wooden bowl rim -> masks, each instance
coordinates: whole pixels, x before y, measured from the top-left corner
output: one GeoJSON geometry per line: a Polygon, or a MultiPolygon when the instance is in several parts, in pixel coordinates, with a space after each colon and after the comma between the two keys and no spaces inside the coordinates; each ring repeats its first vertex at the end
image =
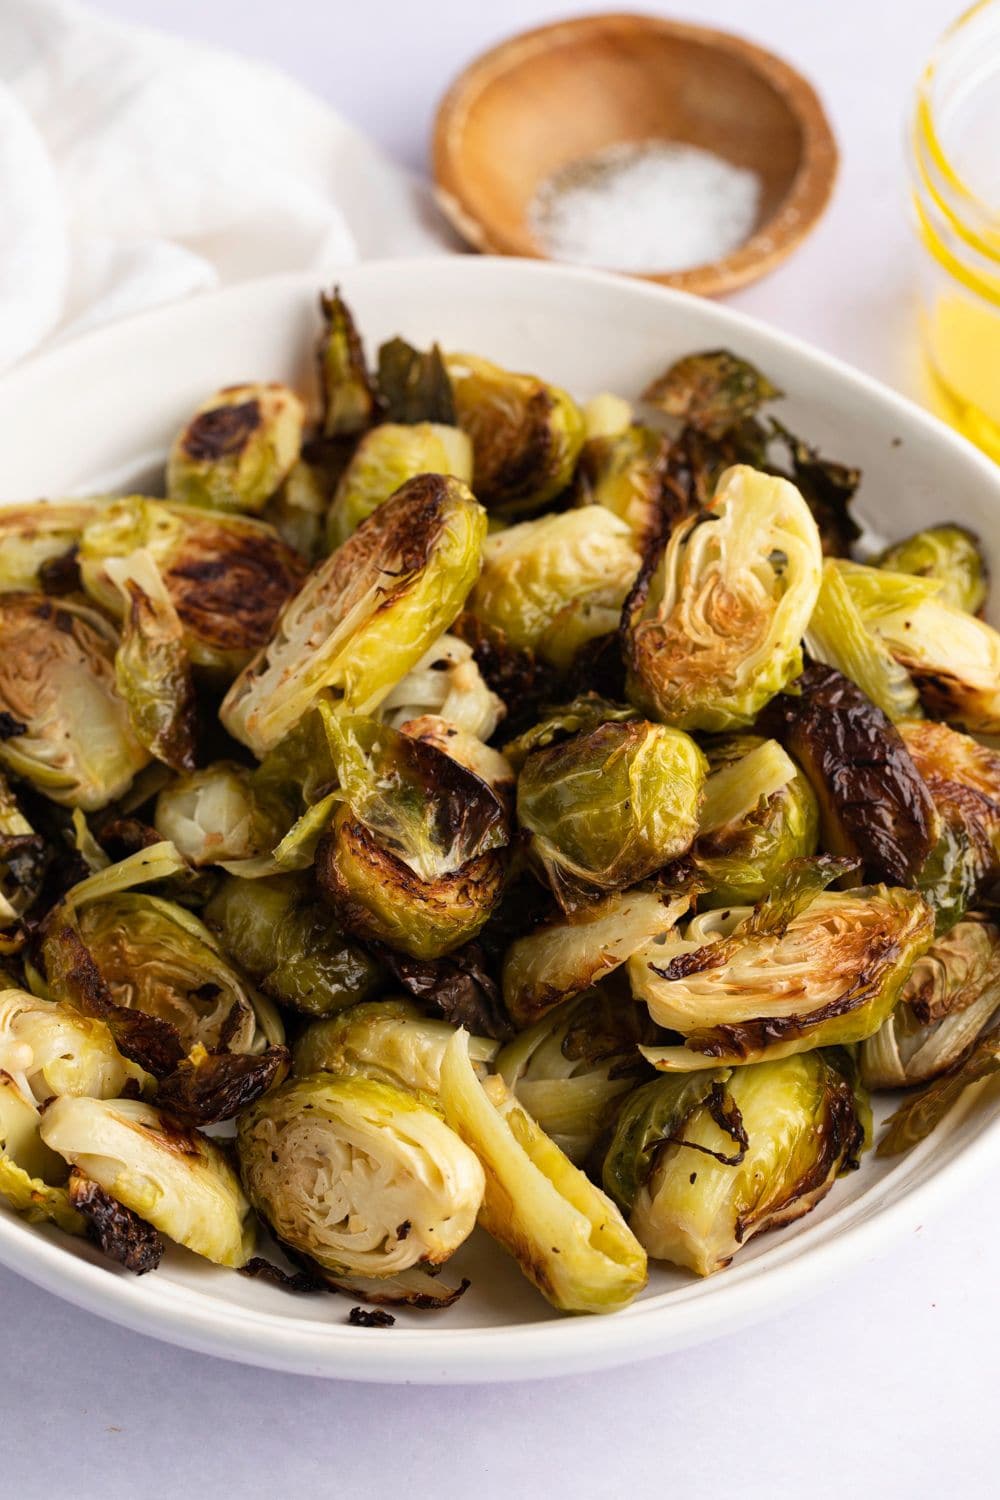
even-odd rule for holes
{"type": "Polygon", "coordinates": [[[482,252],[549,260],[528,236],[510,235],[498,226],[485,223],[472,208],[460,163],[462,134],[471,109],[486,86],[546,47],[598,33],[633,33],[644,30],[725,51],[749,66],[768,83],[798,121],[802,134],[801,160],[789,190],[773,214],[738,249],[717,260],[682,271],[623,272],[701,295],[714,296],[729,292],[762,277],[786,259],[817,223],[830,200],[838,168],[838,149],[830,121],[814,88],[802,74],[779,56],[735,33],[641,13],[611,12],[548,23],[518,34],[481,53],[462,71],[445,92],[436,111],[432,139],[432,167],[437,201],[452,225],[467,242],[482,252]]]}

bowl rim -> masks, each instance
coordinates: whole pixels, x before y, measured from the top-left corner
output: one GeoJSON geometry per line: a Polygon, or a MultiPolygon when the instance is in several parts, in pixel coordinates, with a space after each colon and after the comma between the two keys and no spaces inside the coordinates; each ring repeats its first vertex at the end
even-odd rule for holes
{"type": "MultiPolygon", "coordinates": [[[[154,1278],[137,1279],[72,1254],[57,1239],[14,1217],[0,1216],[0,1263],[78,1306],[132,1329],[197,1351],[288,1372],[375,1382],[455,1383],[512,1380],[599,1369],[652,1358],[738,1329],[807,1296],[823,1280],[873,1254],[981,1173],[1000,1151],[1000,1121],[993,1121],[965,1142],[935,1136],[914,1150],[897,1170],[817,1223],[803,1226],[789,1241],[773,1240],[765,1262],[738,1263],[721,1278],[695,1282],[606,1317],[566,1318],[494,1328],[450,1328],[437,1320],[419,1328],[397,1327],[388,1341],[342,1324],[301,1320],[218,1300],[209,1293],[154,1278]]],[[[735,339],[744,330],[758,342],[791,353],[916,427],[924,430],[976,471],[1000,504],[1000,469],[942,421],[877,380],[749,315],[674,290],[596,270],[509,258],[438,257],[373,261],[333,270],[351,297],[351,283],[440,272],[490,283],[498,276],[511,284],[512,295],[523,279],[570,283],[667,308],[697,309],[706,326],[735,339]]],[[[116,358],[115,344],[156,325],[171,329],[184,315],[200,322],[206,303],[239,308],[272,289],[315,299],[319,276],[297,272],[252,280],[161,306],[94,330],[25,361],[0,379],[0,399],[23,384],[44,384],[50,372],[96,357],[116,358]]],[[[958,1123],[975,1103],[972,1090],[952,1120],[958,1123]]]]}
{"type": "Polygon", "coordinates": [[[790,188],[772,214],[735,250],[716,260],[683,270],[607,271],[707,296],[718,296],[746,285],[770,273],[792,253],[817,224],[831,199],[838,173],[839,153],[832,125],[818,93],[806,77],[782,57],[737,33],[645,13],[614,11],[550,22],[507,38],[473,58],[447,88],[438,105],[432,129],[431,158],[435,198],[454,229],[475,249],[488,254],[550,260],[528,234],[508,234],[500,225],[486,223],[473,206],[462,164],[461,142],[469,115],[483,89],[539,52],[595,33],[651,31],[663,36],[695,42],[729,53],[758,73],[786,105],[802,132],[800,160],[790,188]]]}

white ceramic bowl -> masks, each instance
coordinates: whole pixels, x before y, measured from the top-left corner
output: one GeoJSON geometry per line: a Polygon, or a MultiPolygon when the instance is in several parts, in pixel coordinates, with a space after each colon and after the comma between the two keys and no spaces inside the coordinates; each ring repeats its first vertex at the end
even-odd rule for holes
{"type": "MultiPolygon", "coordinates": [[[[205,1352],[301,1373],[369,1380],[440,1382],[501,1380],[596,1369],[675,1349],[738,1328],[788,1300],[821,1287],[825,1279],[916,1224],[953,1188],[1000,1156],[1000,1093],[967,1102],[918,1150],[892,1164],[866,1158],[860,1171],[840,1181],[817,1211],[790,1229],[754,1240],[731,1268],[705,1282],[656,1267],[643,1298],[611,1318],[555,1316],[502,1253],[477,1233],[455,1260],[473,1286],[447,1313],[403,1314],[388,1334],[346,1326],[347,1303],[340,1298],[293,1296],[173,1249],[157,1273],[139,1280],[109,1267],[88,1247],[0,1212],[0,1261],[46,1288],[127,1326],[205,1352]]],[[[370,348],[393,334],[482,354],[512,367],[539,371],[584,398],[608,388],[632,396],[679,354],[726,345],[759,364],[789,394],[781,413],[793,430],[864,470],[859,509],[873,529],[893,537],[944,518],[961,519],[983,535],[995,563],[1000,557],[1000,470],[931,417],[870,380],[801,344],[717,305],[634,280],[532,262],[456,257],[447,260],[369,264],[344,270],[340,280],[370,348]]],[[[201,399],[219,385],[260,378],[311,384],[317,289],[308,278],[290,277],[251,283],[147,314],[58,349],[0,382],[0,493],[6,501],[140,482],[162,458],[173,433],[201,399]]]]}

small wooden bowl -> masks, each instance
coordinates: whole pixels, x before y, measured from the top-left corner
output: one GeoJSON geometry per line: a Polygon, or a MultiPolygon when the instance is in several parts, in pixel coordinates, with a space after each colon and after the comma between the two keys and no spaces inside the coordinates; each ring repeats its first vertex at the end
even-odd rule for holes
{"type": "Polygon", "coordinates": [[[476,249],[499,254],[546,258],[527,225],[528,210],[538,185],[560,167],[614,144],[662,140],[692,143],[757,172],[762,180],[761,206],[754,232],[737,250],[713,262],[687,270],[642,272],[645,278],[709,296],[728,292],[769,272],[791,253],[818,220],[830,196],[837,168],[837,147],[823,107],[809,83],[787,63],[746,40],[719,31],[642,15],[607,14],[552,24],[519,35],[477,58],[456,80],[439,105],[433,137],[433,167],[438,200],[455,229],[476,249]]]}

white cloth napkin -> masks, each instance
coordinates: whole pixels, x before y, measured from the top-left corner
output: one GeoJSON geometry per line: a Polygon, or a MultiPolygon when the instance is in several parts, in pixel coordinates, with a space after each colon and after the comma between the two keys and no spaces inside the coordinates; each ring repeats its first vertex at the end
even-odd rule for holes
{"type": "Polygon", "coordinates": [[[97,323],[221,284],[279,271],[315,270],[319,279],[332,266],[377,255],[438,253],[454,245],[425,188],[328,107],[285,76],[262,65],[206,47],[107,20],[71,0],[0,0],[0,371],[50,339],[72,335],[97,323]]]}

